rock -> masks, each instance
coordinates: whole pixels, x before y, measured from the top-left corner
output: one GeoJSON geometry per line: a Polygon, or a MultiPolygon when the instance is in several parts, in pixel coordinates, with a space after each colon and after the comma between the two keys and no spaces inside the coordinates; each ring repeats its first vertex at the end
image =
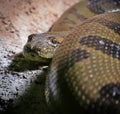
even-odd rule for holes
{"type": "Polygon", "coordinates": [[[45,79],[46,67],[43,67],[44,70],[38,68],[40,67],[39,63],[36,63],[25,60],[20,53],[22,52],[23,47],[27,40],[27,36],[33,33],[41,33],[47,31],[50,27],[63,12],[69,7],[75,3],[79,1],[80,0],[63,0],[59,1],[53,0],[52,1],[48,0],[10,0],[4,1],[6,0],[0,0],[0,114],[8,113],[19,114],[46,114],[48,113],[44,97],[44,91],[45,79]]]}

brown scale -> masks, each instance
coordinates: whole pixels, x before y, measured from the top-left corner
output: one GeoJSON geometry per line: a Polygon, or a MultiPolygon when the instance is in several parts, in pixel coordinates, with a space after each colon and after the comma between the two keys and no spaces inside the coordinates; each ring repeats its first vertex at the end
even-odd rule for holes
{"type": "Polygon", "coordinates": [[[58,111],[61,114],[120,114],[120,43],[120,12],[114,13],[110,13],[102,14],[99,13],[104,13],[109,11],[114,10],[120,9],[120,0],[90,0],[90,3],[88,0],[84,0],[76,4],[65,12],[52,27],[47,33],[39,34],[38,35],[34,34],[33,36],[34,38],[24,46],[24,52],[27,58],[29,57],[30,59],[39,61],[42,60],[47,59],[49,54],[41,58],[41,55],[38,55],[36,50],[44,50],[41,52],[46,53],[50,51],[52,45],[53,50],[50,54],[52,60],[52,56],[53,58],[49,72],[46,82],[46,89],[45,94],[47,103],[51,110],[57,114],[58,111]],[[34,50],[28,50],[36,43],[34,50]],[[32,54],[38,56],[34,58],[30,56],[33,55],[32,54]],[[91,17],[97,14],[101,14],[92,18],[91,17]],[[90,17],[92,19],[85,20],[90,17]],[[30,52],[31,51],[35,51],[36,53],[30,52]],[[40,49],[37,48],[40,47],[40,49]]]}
{"type": "MultiPolygon", "coordinates": [[[[120,8],[120,5],[119,0],[90,0],[90,3],[89,0],[82,0],[82,1],[76,4],[63,13],[63,14],[53,25],[48,32],[40,34],[33,34],[32,37],[34,37],[35,41],[34,40],[28,41],[24,47],[23,52],[24,57],[30,60],[36,61],[36,60],[40,62],[45,62],[48,58],[51,60],[55,52],[55,51],[59,46],[64,39],[69,33],[71,30],[71,29],[75,28],[75,27],[80,25],[83,21],[94,16],[94,15],[106,12],[113,10],[116,10],[120,8]],[[33,46],[34,42],[37,42],[37,48],[34,48],[34,50],[28,49],[30,48],[33,46]],[[48,37],[53,37],[53,40],[55,37],[56,41],[54,42],[50,42],[48,37]],[[35,54],[32,52],[37,49],[41,51],[34,51],[36,52],[35,54]],[[34,58],[32,55],[35,55],[34,58]],[[45,45],[40,45],[43,44],[45,45]],[[28,47],[29,44],[29,48],[28,47]],[[42,56],[42,60],[41,58],[42,56]],[[101,12],[102,11],[104,12],[101,12]],[[52,51],[49,51],[50,50],[52,51]],[[45,61],[44,60],[45,58],[45,61]]],[[[111,21],[112,17],[109,17],[109,20],[108,18],[104,21],[109,24],[111,21]],[[110,22],[107,22],[108,21],[110,22]]]]}
{"type": "Polygon", "coordinates": [[[87,7],[83,7],[88,5],[88,0],[84,0],[80,2],[81,3],[76,4],[66,11],[64,13],[59,19],[55,22],[50,30],[51,31],[66,31],[70,30],[81,23],[88,18],[89,18],[95,15],[95,13],[91,12],[87,7]]]}
{"type": "Polygon", "coordinates": [[[51,105],[50,106],[55,110],[61,113],[77,113],[76,110],[81,114],[113,114],[113,112],[116,114],[120,113],[119,105],[120,107],[120,44],[119,46],[120,39],[119,28],[120,22],[120,18],[115,18],[120,16],[120,12],[116,12],[118,13],[102,14],[91,19],[86,21],[79,26],[72,30],[70,33],[65,39],[58,49],[53,58],[52,64],[47,78],[47,94],[46,96],[48,101],[51,105]],[[106,24],[107,22],[103,20],[108,18],[113,17],[109,20],[111,20],[110,25],[106,24]]]}

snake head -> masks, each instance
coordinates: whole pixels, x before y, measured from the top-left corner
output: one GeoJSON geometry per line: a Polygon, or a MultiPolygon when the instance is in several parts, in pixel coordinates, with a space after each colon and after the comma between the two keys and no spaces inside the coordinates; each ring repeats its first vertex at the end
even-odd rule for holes
{"type": "Polygon", "coordinates": [[[42,34],[32,34],[28,36],[28,40],[23,49],[23,54],[26,59],[34,61],[38,61],[42,63],[50,62],[57,48],[61,42],[62,42],[63,38],[58,36],[51,33],[44,33],[42,34]]]}

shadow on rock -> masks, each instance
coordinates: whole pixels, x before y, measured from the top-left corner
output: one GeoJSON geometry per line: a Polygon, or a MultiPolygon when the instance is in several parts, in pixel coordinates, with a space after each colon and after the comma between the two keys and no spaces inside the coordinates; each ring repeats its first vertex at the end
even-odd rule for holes
{"type": "Polygon", "coordinates": [[[9,108],[4,114],[11,114],[9,113],[16,114],[49,114],[45,100],[44,90],[45,86],[45,77],[46,73],[44,73],[39,76],[37,78],[34,83],[32,83],[29,89],[17,100],[16,101],[13,106],[9,108]],[[41,80],[42,77],[42,83],[41,83],[40,79],[41,80]]]}
{"type": "Polygon", "coordinates": [[[22,53],[15,55],[13,61],[12,59],[12,63],[8,66],[8,70],[12,71],[21,72],[29,70],[34,70],[43,68],[43,66],[48,66],[49,63],[45,63],[47,64],[43,63],[32,61],[25,59],[23,55],[22,54],[22,53]]]}

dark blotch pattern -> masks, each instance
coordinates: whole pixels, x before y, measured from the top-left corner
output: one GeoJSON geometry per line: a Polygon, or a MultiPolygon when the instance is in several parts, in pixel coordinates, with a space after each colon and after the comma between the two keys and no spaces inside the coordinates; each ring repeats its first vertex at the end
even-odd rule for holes
{"type": "Polygon", "coordinates": [[[79,13],[81,12],[78,12],[76,8],[71,8],[73,9],[69,12],[72,14],[80,20],[83,21],[86,19],[88,19],[83,15],[79,13]]]}
{"type": "Polygon", "coordinates": [[[91,0],[87,7],[88,7],[88,9],[92,12],[96,14],[101,14],[105,12],[105,11],[99,4],[100,0],[91,0]]]}
{"type": "Polygon", "coordinates": [[[81,49],[78,49],[74,50],[70,53],[69,54],[71,60],[69,61],[72,61],[67,64],[71,64],[68,66],[71,66],[80,61],[82,61],[90,57],[90,53],[89,53],[85,50],[81,49]]]}
{"type": "Polygon", "coordinates": [[[91,103],[89,106],[86,114],[119,114],[120,112],[120,83],[110,83],[106,85],[101,88],[99,92],[100,96],[96,101],[96,102],[91,103]]]}
{"type": "Polygon", "coordinates": [[[60,64],[59,69],[61,73],[61,69],[63,72],[66,72],[67,67],[68,69],[78,62],[88,59],[90,57],[90,53],[89,53],[85,50],[79,48],[71,51],[66,55],[65,54],[65,59],[63,56],[63,59],[59,61],[59,66],[60,64]]]}
{"type": "Polygon", "coordinates": [[[104,39],[106,38],[102,38],[98,36],[86,36],[88,37],[84,37],[80,39],[80,43],[81,45],[85,45],[89,47],[96,49],[94,50],[99,50],[108,55],[113,57],[114,58],[120,59],[120,45],[119,45],[115,43],[110,40],[109,39],[109,38],[104,39]]]}
{"type": "Polygon", "coordinates": [[[120,6],[120,0],[114,0],[114,3],[116,6],[120,6]]]}
{"type": "Polygon", "coordinates": [[[87,7],[89,8],[89,11],[90,9],[93,13],[98,14],[99,14],[110,11],[110,9],[119,9],[120,5],[120,0],[90,0],[90,2],[87,7]],[[107,5],[105,4],[108,3],[107,5]],[[110,3],[110,4],[109,5],[109,3],[110,3]],[[111,4],[112,4],[112,5],[111,6],[111,4]]]}
{"type": "Polygon", "coordinates": [[[64,21],[59,24],[62,24],[63,22],[65,23],[76,24],[75,21],[68,19],[70,18],[66,18],[63,20],[64,21]]]}
{"type": "MultiPolygon", "coordinates": [[[[101,98],[109,99],[110,102],[110,99],[116,100],[120,101],[120,83],[115,83],[117,84],[111,83],[107,85],[105,85],[105,86],[101,88],[100,92],[101,98]]],[[[106,101],[107,101],[107,100],[106,99],[106,101]]]]}
{"type": "MultiPolygon", "coordinates": [[[[88,23],[95,22],[100,24],[108,28],[109,29],[113,30],[113,31],[119,35],[120,35],[120,24],[116,22],[110,21],[106,19],[102,18],[95,18],[91,20],[90,18],[86,23],[88,23]]],[[[83,22],[83,24],[84,24],[84,23],[83,22]]],[[[97,28],[96,27],[96,29],[97,29],[97,28]]]]}
{"type": "Polygon", "coordinates": [[[100,24],[105,26],[109,28],[110,29],[114,30],[114,32],[120,35],[120,24],[113,22],[110,21],[105,19],[101,19],[95,22],[99,23],[100,23],[100,24]]]}

